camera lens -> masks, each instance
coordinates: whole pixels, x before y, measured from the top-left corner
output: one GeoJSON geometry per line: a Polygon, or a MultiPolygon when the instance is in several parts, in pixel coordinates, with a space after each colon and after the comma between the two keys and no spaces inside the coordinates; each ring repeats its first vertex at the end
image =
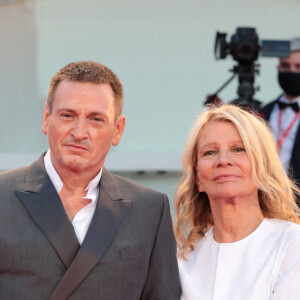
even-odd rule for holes
{"type": "Polygon", "coordinates": [[[250,60],[251,62],[255,56],[255,50],[252,44],[248,43],[242,43],[237,46],[237,58],[238,56],[239,60],[246,61],[250,60]]]}

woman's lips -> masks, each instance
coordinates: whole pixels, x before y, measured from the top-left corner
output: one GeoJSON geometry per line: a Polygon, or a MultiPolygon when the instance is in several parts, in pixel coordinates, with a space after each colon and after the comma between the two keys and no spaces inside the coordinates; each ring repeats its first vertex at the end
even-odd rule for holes
{"type": "Polygon", "coordinates": [[[218,182],[233,181],[239,178],[240,178],[240,176],[233,174],[221,174],[223,175],[219,175],[215,177],[214,178],[213,180],[218,182]]]}

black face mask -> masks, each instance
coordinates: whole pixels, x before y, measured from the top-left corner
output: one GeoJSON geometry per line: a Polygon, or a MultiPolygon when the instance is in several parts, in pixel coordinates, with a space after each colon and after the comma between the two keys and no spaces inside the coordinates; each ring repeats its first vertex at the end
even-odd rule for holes
{"type": "Polygon", "coordinates": [[[278,80],[281,87],[286,94],[290,96],[299,96],[300,94],[300,73],[290,72],[280,72],[279,70],[278,75],[278,80]]]}

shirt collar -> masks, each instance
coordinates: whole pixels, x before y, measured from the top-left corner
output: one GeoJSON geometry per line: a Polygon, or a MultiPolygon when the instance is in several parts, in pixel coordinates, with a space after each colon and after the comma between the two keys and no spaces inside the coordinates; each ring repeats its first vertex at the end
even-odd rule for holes
{"type": "MultiPolygon", "coordinates": [[[[59,194],[63,186],[63,183],[60,177],[56,171],[52,163],[50,155],[50,149],[49,149],[44,157],[44,162],[46,171],[50,178],[58,194],[59,194]]],[[[85,190],[87,193],[85,197],[83,198],[87,198],[92,200],[92,202],[96,202],[98,197],[98,185],[100,181],[102,174],[102,172],[103,168],[101,168],[99,172],[94,179],[91,180],[85,190]]]]}
{"type": "Polygon", "coordinates": [[[292,100],[289,100],[287,99],[285,94],[284,94],[280,97],[280,101],[287,103],[298,103],[300,107],[300,96],[297,97],[292,100]]]}

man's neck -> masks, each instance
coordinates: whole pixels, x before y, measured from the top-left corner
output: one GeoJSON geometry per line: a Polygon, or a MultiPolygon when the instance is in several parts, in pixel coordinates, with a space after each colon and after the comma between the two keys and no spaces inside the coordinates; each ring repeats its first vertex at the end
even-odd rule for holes
{"type": "Polygon", "coordinates": [[[60,193],[61,188],[63,187],[69,190],[77,191],[79,194],[86,193],[86,189],[93,180],[98,181],[94,183],[98,185],[101,176],[101,172],[102,167],[97,168],[81,169],[74,169],[70,167],[63,166],[63,165],[58,163],[52,158],[50,154],[50,149],[45,156],[45,165],[48,173],[58,193],[60,193]]]}
{"type": "Polygon", "coordinates": [[[92,185],[98,184],[101,174],[100,170],[74,170],[70,168],[64,168],[63,166],[55,164],[55,161],[50,160],[62,184],[61,190],[58,192],[66,213],[71,221],[72,221],[76,214],[84,207],[92,202],[92,198],[87,197],[88,189],[90,190],[92,185]]]}
{"type": "Polygon", "coordinates": [[[54,167],[56,170],[62,182],[64,187],[70,190],[77,191],[79,192],[77,193],[83,193],[86,189],[91,180],[93,180],[99,172],[100,170],[93,172],[87,172],[86,170],[80,171],[76,170],[76,171],[70,169],[66,170],[60,168],[56,168],[55,164],[54,167]]]}
{"type": "Polygon", "coordinates": [[[297,96],[293,96],[285,94],[285,96],[288,101],[292,101],[299,97],[299,95],[297,96]]]}

